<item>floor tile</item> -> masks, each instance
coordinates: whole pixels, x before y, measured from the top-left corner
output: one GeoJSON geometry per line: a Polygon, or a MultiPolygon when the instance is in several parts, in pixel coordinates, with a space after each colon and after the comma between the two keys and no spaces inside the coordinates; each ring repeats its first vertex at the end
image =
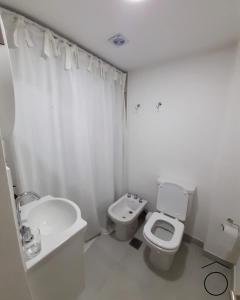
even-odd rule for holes
{"type": "MultiPolygon", "coordinates": [[[[204,280],[209,273],[216,272],[223,273],[226,277],[231,288],[232,282],[232,270],[229,269],[217,263],[210,264],[214,262],[204,254],[203,250],[194,244],[186,243],[182,244],[175,258],[172,268],[167,272],[162,272],[157,270],[149,263],[148,258],[149,248],[145,245],[141,226],[135,237],[144,242],[138,250],[130,246],[128,242],[119,242],[110,235],[103,235],[97,238],[85,254],[85,261],[86,287],[82,295],[80,300],[129,300],[157,300],[161,299],[174,300],[183,300],[187,299],[202,300],[208,300],[212,299],[225,300],[229,300],[229,289],[223,295],[215,297],[209,294],[204,287],[204,280]]],[[[216,278],[210,277],[211,281],[208,281],[212,288],[220,292],[224,287],[224,281],[221,276],[216,278]]]]}

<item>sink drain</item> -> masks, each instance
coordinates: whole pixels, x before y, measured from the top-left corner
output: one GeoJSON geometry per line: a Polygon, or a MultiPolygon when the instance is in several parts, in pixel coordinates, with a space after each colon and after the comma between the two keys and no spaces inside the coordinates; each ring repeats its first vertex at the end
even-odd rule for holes
{"type": "Polygon", "coordinates": [[[223,273],[219,272],[211,272],[205,277],[204,282],[204,287],[205,289],[210,295],[215,296],[219,296],[225,293],[228,287],[228,280],[226,276],[223,273]]]}

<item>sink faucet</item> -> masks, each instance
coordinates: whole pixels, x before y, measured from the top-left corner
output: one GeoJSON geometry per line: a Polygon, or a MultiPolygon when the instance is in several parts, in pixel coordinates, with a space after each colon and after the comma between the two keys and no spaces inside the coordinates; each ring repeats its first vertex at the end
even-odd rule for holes
{"type": "Polygon", "coordinates": [[[40,196],[36,193],[31,191],[29,192],[25,192],[18,195],[17,196],[15,199],[16,205],[17,219],[19,228],[21,229],[22,225],[21,214],[20,206],[22,205],[29,204],[27,203],[37,200],[41,199],[40,198],[40,196]]]}
{"type": "Polygon", "coordinates": [[[20,198],[16,198],[15,200],[16,206],[16,212],[17,218],[19,229],[21,229],[22,225],[21,215],[20,204],[20,198]]]}
{"type": "Polygon", "coordinates": [[[32,191],[27,191],[29,192],[24,192],[20,194],[17,195],[17,200],[19,197],[19,199],[21,206],[22,206],[36,200],[38,200],[42,197],[36,193],[32,191]]]}
{"type": "Polygon", "coordinates": [[[21,215],[21,211],[20,207],[33,201],[41,199],[40,198],[40,197],[37,193],[30,191],[29,192],[25,192],[18,195],[17,196],[15,199],[16,206],[16,210],[18,225],[21,232],[22,224],[21,215]]]}
{"type": "Polygon", "coordinates": [[[19,197],[15,199],[16,207],[16,211],[19,230],[21,238],[21,241],[23,245],[29,242],[33,239],[33,235],[32,235],[30,227],[23,225],[21,217],[21,210],[20,208],[21,198],[19,197]]]}

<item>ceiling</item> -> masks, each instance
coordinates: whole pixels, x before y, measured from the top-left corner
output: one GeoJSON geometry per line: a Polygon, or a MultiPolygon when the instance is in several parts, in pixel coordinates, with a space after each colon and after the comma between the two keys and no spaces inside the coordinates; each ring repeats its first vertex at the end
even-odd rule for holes
{"type": "Polygon", "coordinates": [[[117,66],[127,71],[142,67],[193,54],[197,52],[224,47],[240,38],[240,0],[146,0],[138,1],[122,0],[49,0],[0,0],[2,4],[21,12],[37,20],[76,42],[117,66]],[[120,48],[115,47],[106,40],[116,33],[122,33],[129,40],[128,44],[120,48]]]}

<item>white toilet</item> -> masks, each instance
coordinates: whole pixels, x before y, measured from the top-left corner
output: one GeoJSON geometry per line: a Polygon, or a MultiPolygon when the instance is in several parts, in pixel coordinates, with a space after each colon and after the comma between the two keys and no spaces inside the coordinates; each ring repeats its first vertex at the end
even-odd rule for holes
{"type": "Polygon", "coordinates": [[[180,247],[184,231],[184,222],[186,219],[190,194],[191,195],[194,191],[196,189],[192,187],[187,189],[176,183],[164,182],[159,179],[158,182],[158,192],[156,208],[158,212],[148,213],[147,220],[143,230],[143,235],[147,245],[150,247],[149,259],[152,265],[158,269],[167,271],[171,267],[174,257],[179,248],[180,247]]]}

